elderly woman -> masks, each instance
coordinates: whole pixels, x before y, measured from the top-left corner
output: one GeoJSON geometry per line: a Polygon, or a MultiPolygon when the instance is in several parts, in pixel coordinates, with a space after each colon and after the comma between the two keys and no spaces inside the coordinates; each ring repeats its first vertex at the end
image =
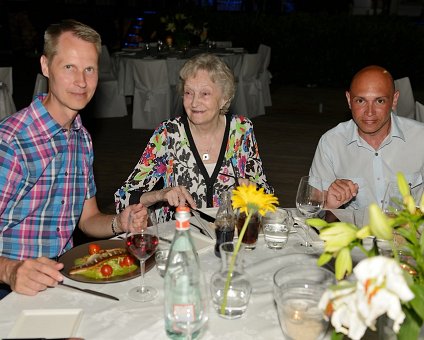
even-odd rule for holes
{"type": "Polygon", "coordinates": [[[141,202],[147,207],[162,201],[164,209],[160,211],[159,220],[169,220],[172,212],[168,207],[188,204],[196,208],[214,207],[219,205],[218,197],[222,192],[230,189],[239,184],[253,182],[270,194],[274,189],[267,183],[253,130],[252,121],[242,116],[231,116],[227,113],[235,92],[234,76],[228,66],[218,57],[211,54],[199,54],[188,60],[180,70],[181,86],[186,115],[165,121],[155,130],[137,165],[124,184],[115,194],[116,210],[120,211],[130,204],[141,202]]]}

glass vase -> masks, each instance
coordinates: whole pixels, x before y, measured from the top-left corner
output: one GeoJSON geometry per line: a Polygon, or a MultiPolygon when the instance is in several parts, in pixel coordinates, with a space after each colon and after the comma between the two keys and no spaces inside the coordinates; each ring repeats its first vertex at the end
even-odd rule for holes
{"type": "Polygon", "coordinates": [[[251,284],[248,276],[244,270],[243,264],[244,246],[241,245],[233,263],[233,259],[234,251],[236,244],[235,242],[225,242],[220,245],[221,263],[221,269],[217,272],[213,274],[211,281],[211,293],[214,307],[218,314],[220,316],[227,319],[233,319],[240,318],[247,310],[251,292],[251,284]],[[228,277],[230,278],[226,295],[225,291],[228,277]],[[233,264],[231,274],[228,275],[232,262],[233,264]]]}

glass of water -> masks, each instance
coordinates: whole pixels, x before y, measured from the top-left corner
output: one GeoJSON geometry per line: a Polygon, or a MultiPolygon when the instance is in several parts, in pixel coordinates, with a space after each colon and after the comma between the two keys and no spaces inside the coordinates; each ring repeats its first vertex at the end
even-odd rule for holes
{"type": "Polygon", "coordinates": [[[287,244],[290,230],[293,225],[293,220],[290,211],[283,209],[277,209],[273,212],[267,212],[262,218],[261,222],[264,235],[264,239],[266,244],[268,248],[276,250],[281,249],[287,244]]]}

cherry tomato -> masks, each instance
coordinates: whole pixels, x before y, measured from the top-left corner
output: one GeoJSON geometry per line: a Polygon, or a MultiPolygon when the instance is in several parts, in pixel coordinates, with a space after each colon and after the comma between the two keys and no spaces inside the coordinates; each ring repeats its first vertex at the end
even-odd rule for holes
{"type": "Polygon", "coordinates": [[[89,244],[88,249],[89,254],[91,255],[95,254],[99,252],[101,248],[100,247],[98,244],[92,243],[94,244],[89,244]]]}
{"type": "Polygon", "coordinates": [[[104,277],[108,277],[112,275],[113,271],[113,268],[108,264],[106,264],[101,267],[101,273],[104,277]]]}
{"type": "Polygon", "coordinates": [[[128,267],[132,265],[133,265],[134,261],[134,258],[131,256],[125,256],[119,263],[120,266],[123,267],[128,267]]]}

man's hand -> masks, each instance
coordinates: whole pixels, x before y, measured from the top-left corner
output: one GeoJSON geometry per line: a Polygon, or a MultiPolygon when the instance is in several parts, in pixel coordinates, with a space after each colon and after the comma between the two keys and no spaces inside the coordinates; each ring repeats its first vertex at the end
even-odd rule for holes
{"type": "Polygon", "coordinates": [[[358,184],[354,183],[350,180],[344,179],[336,179],[330,186],[327,191],[325,209],[334,209],[338,208],[351,200],[357,195],[359,187],[358,184]]]}
{"type": "Polygon", "coordinates": [[[22,261],[6,260],[4,257],[3,260],[7,261],[5,273],[8,273],[8,278],[4,281],[9,284],[12,290],[18,293],[31,296],[35,295],[39,292],[51,287],[55,286],[64,279],[60,271],[63,267],[63,264],[44,257],[34,259],[30,259],[22,261]]]}

